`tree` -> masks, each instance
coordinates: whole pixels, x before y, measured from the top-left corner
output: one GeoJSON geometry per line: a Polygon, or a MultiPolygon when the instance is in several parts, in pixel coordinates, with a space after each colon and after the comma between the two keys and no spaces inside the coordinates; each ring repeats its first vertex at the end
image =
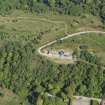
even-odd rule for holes
{"type": "Polygon", "coordinates": [[[55,6],[56,1],[54,0],[48,0],[48,5],[52,8],[56,7],[55,6]]]}

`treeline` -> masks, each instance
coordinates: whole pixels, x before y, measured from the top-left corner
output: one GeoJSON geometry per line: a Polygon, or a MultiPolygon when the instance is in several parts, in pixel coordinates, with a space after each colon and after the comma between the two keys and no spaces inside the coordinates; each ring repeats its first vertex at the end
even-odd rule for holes
{"type": "Polygon", "coordinates": [[[11,12],[15,10],[16,9],[26,10],[27,11],[41,13],[47,13],[52,12],[54,13],[65,14],[77,16],[84,15],[86,12],[86,14],[90,14],[98,16],[100,16],[104,21],[105,17],[105,0],[0,0],[0,14],[10,13],[11,12]]]}

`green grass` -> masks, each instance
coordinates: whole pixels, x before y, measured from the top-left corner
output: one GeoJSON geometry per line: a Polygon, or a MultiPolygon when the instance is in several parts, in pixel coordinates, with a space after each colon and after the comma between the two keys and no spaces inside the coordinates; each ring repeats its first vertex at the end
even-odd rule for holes
{"type": "Polygon", "coordinates": [[[103,29],[103,25],[100,20],[99,18],[95,17],[90,15],[84,14],[84,16],[79,17],[63,15],[44,15],[45,14],[41,15],[31,14],[25,13],[21,11],[17,11],[12,14],[13,15],[2,17],[1,15],[0,20],[0,31],[10,33],[8,34],[12,36],[11,39],[13,39],[20,38],[24,36],[24,37],[31,36],[31,35],[34,36],[40,33],[41,32],[43,32],[43,34],[41,38],[39,46],[40,46],[48,42],[59,38],[65,36],[65,33],[75,32],[89,30],[101,30],[103,29]],[[65,27],[66,25],[66,29],[65,27]]]}
{"type": "Polygon", "coordinates": [[[7,17],[0,17],[0,32],[4,32],[9,33],[10,36],[9,37],[11,36],[11,39],[14,39],[12,38],[16,39],[17,37],[21,37],[20,38],[24,36],[25,37],[27,37],[27,35],[33,35],[31,36],[35,35],[34,36],[39,34],[42,33],[43,33],[42,37],[41,38],[41,42],[39,43],[43,43],[42,44],[55,39],[60,37],[58,36],[61,35],[62,32],[62,36],[64,35],[65,27],[62,23],[57,23],[49,20],[45,18],[43,18],[39,16],[30,16],[30,15],[26,17],[23,16],[21,17],[5,16],[7,17]]]}
{"type": "MultiPolygon", "coordinates": [[[[4,94],[2,95],[4,96],[0,96],[0,105],[20,105],[21,102],[22,104],[22,100],[16,95],[11,91],[7,89],[0,88],[0,93],[4,94]]],[[[25,105],[29,105],[25,102],[24,101],[25,105]]]]}
{"type": "Polygon", "coordinates": [[[44,20],[37,17],[38,18],[34,17],[19,17],[21,18],[17,17],[19,18],[13,17],[0,17],[0,31],[3,31],[14,34],[15,33],[30,32],[35,34],[41,32],[45,32],[43,33],[47,32],[45,33],[52,31],[54,31],[57,27],[58,29],[61,28],[59,24],[55,24],[47,21],[44,21],[44,20]]]}
{"type": "Polygon", "coordinates": [[[72,16],[63,15],[61,16],[56,15],[54,16],[46,16],[46,17],[51,19],[55,21],[61,21],[65,22],[68,26],[68,32],[74,32],[88,30],[97,30],[95,29],[100,30],[101,30],[103,26],[99,18],[96,17],[91,15],[83,14],[85,15],[80,17],[72,16]]]}
{"type": "Polygon", "coordinates": [[[52,29],[53,30],[58,27],[60,26],[46,21],[41,20],[37,18],[33,19],[35,18],[31,19],[33,18],[24,18],[26,17],[21,18],[17,18],[5,17],[1,17],[0,20],[0,26],[1,30],[4,30],[8,32],[15,32],[13,31],[18,32],[26,32],[24,31],[28,32],[32,32],[36,33],[41,32],[48,31],[52,29]]]}

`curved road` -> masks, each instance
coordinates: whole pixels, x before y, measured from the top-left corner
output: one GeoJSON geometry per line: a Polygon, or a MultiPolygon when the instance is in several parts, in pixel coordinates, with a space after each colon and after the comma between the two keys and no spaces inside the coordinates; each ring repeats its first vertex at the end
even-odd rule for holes
{"type": "MultiPolygon", "coordinates": [[[[89,33],[94,33],[105,34],[105,32],[103,31],[83,31],[85,32],[80,32],[69,34],[66,36],[59,39],[60,40],[64,40],[69,38],[72,37],[80,35],[85,35],[89,33]]],[[[38,53],[43,56],[49,57],[48,54],[42,52],[42,48],[43,49],[57,42],[57,40],[53,40],[55,41],[52,41],[44,45],[39,48],[38,49],[38,53]]]]}

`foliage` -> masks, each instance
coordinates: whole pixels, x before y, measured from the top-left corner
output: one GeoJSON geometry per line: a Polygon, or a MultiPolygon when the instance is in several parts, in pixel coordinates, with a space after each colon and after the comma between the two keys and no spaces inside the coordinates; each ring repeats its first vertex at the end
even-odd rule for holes
{"type": "MultiPolygon", "coordinates": [[[[12,36],[6,32],[0,32],[0,87],[7,88],[11,90],[19,96],[20,96],[22,100],[27,100],[29,101],[31,105],[67,105],[68,103],[68,98],[69,98],[73,95],[80,95],[98,97],[104,97],[105,95],[105,69],[101,66],[101,62],[96,55],[94,55],[85,50],[81,51],[79,57],[88,62],[78,62],[75,64],[70,64],[66,65],[60,64],[55,64],[52,62],[38,55],[36,50],[43,35],[48,33],[50,31],[54,31],[49,28],[47,28],[43,31],[41,31],[43,30],[38,28],[38,31],[41,30],[35,37],[31,33],[27,36],[25,32],[20,38],[17,34],[12,36]],[[50,97],[49,95],[45,93],[49,93],[50,97]],[[93,63],[93,65],[90,64],[93,63]]],[[[66,14],[72,16],[83,16],[86,14],[91,14],[97,16],[101,18],[104,23],[105,21],[105,1],[103,0],[0,0],[0,15],[6,16],[4,15],[9,14],[10,14],[15,10],[22,10],[26,12],[36,13],[40,14],[41,13],[50,13],[50,12],[54,14],[66,14]]],[[[17,28],[13,27],[12,28],[12,34],[16,32],[18,33],[18,32],[17,28]]],[[[1,30],[4,30],[6,26],[2,24],[0,27],[1,30]]],[[[18,22],[18,20],[12,20],[12,24],[14,24],[18,22]]],[[[72,21],[74,21],[76,25],[80,23],[79,22],[74,20],[72,21]]],[[[23,34],[23,32],[20,27],[19,33],[23,34]]],[[[33,26],[31,26],[33,30],[29,30],[29,32],[34,31],[33,26]]],[[[83,49],[87,47],[86,46],[82,46],[83,49]]],[[[51,24],[50,27],[54,27],[51,24]]],[[[76,40],[72,40],[73,43],[76,40]]],[[[8,25],[9,25],[10,28],[10,22],[8,25]]],[[[53,30],[57,30],[57,28],[53,30]]],[[[19,104],[23,104],[25,103],[21,103],[19,104]]],[[[26,25],[22,26],[25,27],[26,25]]],[[[1,92],[0,95],[2,95],[1,92]]],[[[26,22],[27,24],[27,19],[26,22]]],[[[11,27],[10,30],[11,32],[11,27]]],[[[62,43],[61,41],[60,44],[62,43]]]]}
{"type": "Polygon", "coordinates": [[[6,0],[0,0],[0,14],[2,15],[9,14],[14,10],[19,10],[19,9],[32,12],[43,13],[47,13],[51,11],[54,13],[67,14],[75,16],[80,16],[84,14],[84,13],[87,14],[92,14],[96,16],[100,16],[104,22],[105,18],[105,1],[103,0],[8,0],[10,1],[6,0]]]}
{"type": "Polygon", "coordinates": [[[91,105],[99,105],[99,102],[97,101],[91,100],[91,105]]]}

